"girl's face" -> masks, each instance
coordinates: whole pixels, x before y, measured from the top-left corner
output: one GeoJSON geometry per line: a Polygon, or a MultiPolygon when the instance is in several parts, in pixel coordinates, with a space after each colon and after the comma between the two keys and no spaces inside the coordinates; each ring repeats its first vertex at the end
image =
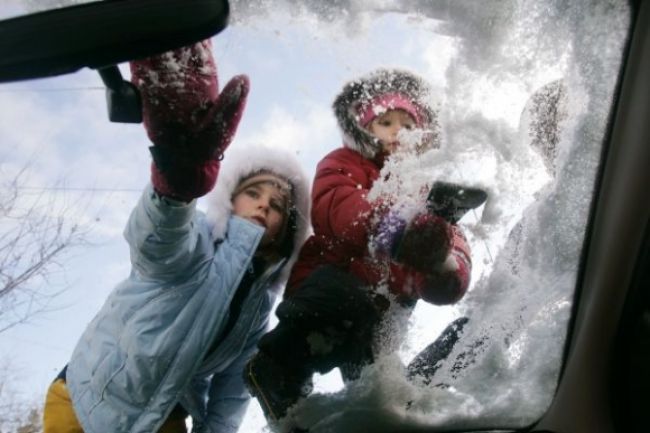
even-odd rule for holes
{"type": "Polygon", "coordinates": [[[404,128],[409,130],[415,127],[416,123],[413,117],[405,111],[398,109],[390,109],[375,118],[369,124],[368,129],[380,142],[383,152],[392,153],[399,145],[397,137],[400,130],[404,128]]]}
{"type": "Polygon", "coordinates": [[[234,214],[248,220],[265,228],[265,232],[262,238],[260,245],[262,247],[268,246],[275,241],[283,226],[287,207],[286,196],[277,185],[271,182],[260,182],[247,187],[237,194],[233,199],[233,210],[234,214]]]}

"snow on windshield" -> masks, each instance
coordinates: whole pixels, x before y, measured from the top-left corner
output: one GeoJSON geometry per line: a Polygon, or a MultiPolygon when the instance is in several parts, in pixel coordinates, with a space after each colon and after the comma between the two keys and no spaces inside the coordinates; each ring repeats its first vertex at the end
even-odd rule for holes
{"type": "MultiPolygon", "coordinates": [[[[405,212],[421,204],[413,201],[422,186],[442,179],[484,189],[490,194],[486,205],[460,220],[472,248],[473,271],[471,289],[461,302],[449,308],[418,302],[400,349],[385,354],[355,382],[344,387],[337,372],[316,378],[316,392],[296,406],[293,418],[312,432],[403,431],[405,425],[426,426],[507,428],[531,424],[545,411],[553,394],[561,363],[582,245],[604,137],[630,18],[627,2],[600,0],[334,0],[232,0],[230,26],[212,40],[221,84],[239,72],[251,75],[251,90],[247,107],[232,148],[260,142],[293,150],[311,175],[321,157],[342,144],[330,105],[343,84],[382,66],[406,68],[426,78],[433,88],[428,100],[438,113],[441,146],[417,157],[405,151],[387,162],[388,181],[376,183],[371,196],[394,193],[405,212]],[[406,380],[405,365],[437,338],[449,323],[464,316],[468,319],[459,342],[428,384],[422,379],[406,380]]],[[[80,222],[93,226],[92,245],[67,265],[71,285],[59,302],[69,307],[48,313],[49,322],[4,333],[0,348],[28,370],[23,384],[30,393],[42,393],[66,363],[80,332],[102,304],[107,294],[128,272],[128,253],[122,237],[123,227],[148,178],[150,158],[148,142],[141,126],[108,123],[104,90],[97,72],[87,70],[66,76],[4,85],[0,109],[5,152],[1,156],[3,176],[9,179],[30,161],[29,191],[44,191],[78,209],[80,222]]],[[[2,4],[5,17],[86,0],[10,0],[2,4]]],[[[262,432],[266,423],[256,402],[252,401],[240,432],[262,432]]]]}
{"type": "MultiPolygon", "coordinates": [[[[581,251],[603,139],[629,23],[629,12],[623,1],[469,1],[328,1],[233,1],[233,32],[266,26],[274,28],[279,42],[292,46],[290,26],[301,27],[313,38],[353,47],[346,58],[335,57],[352,77],[373,69],[372,63],[361,67],[359,57],[373,63],[368,53],[381,51],[382,36],[406,49],[418,46],[425,64],[394,65],[418,68],[436,87],[429,102],[438,109],[442,146],[418,156],[406,151],[391,158],[383,170],[392,176],[375,184],[370,198],[388,193],[401,198],[397,205],[409,212],[421,188],[438,179],[484,188],[490,194],[486,205],[460,221],[473,246],[473,282],[469,294],[456,306],[443,308],[419,303],[409,324],[408,338],[398,353],[387,352],[356,381],[345,387],[326,383],[313,395],[298,404],[292,414],[294,421],[314,432],[339,431],[386,431],[399,426],[520,427],[534,422],[549,406],[559,373],[581,251]],[[406,380],[404,366],[456,317],[468,317],[461,339],[430,382],[406,380]],[[430,51],[413,41],[429,38],[430,51]]],[[[259,418],[249,416],[241,430],[251,431],[259,418]]]]}

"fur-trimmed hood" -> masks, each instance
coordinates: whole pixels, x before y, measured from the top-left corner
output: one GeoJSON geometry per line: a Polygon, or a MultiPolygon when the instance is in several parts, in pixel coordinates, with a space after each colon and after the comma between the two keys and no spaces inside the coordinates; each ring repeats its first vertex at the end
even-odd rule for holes
{"type": "Polygon", "coordinates": [[[368,131],[359,125],[359,107],[368,104],[377,97],[384,94],[393,93],[402,94],[418,107],[421,120],[421,127],[425,132],[425,140],[420,147],[426,149],[437,146],[439,139],[439,129],[436,111],[430,105],[431,90],[428,84],[421,78],[407,70],[383,68],[347,83],[333,102],[333,110],[343,137],[344,146],[357,151],[369,159],[373,159],[380,149],[378,142],[368,131]]]}
{"type": "Polygon", "coordinates": [[[207,203],[207,212],[206,219],[211,228],[212,237],[215,241],[224,237],[228,222],[233,210],[231,199],[232,195],[240,181],[248,176],[261,170],[267,170],[285,178],[292,186],[292,200],[295,211],[295,226],[291,228],[293,232],[293,247],[284,268],[281,279],[283,284],[288,275],[288,271],[295,260],[310,228],[309,217],[309,181],[298,160],[292,153],[284,150],[258,145],[247,145],[237,149],[232,148],[226,152],[215,187],[206,197],[207,203]]]}

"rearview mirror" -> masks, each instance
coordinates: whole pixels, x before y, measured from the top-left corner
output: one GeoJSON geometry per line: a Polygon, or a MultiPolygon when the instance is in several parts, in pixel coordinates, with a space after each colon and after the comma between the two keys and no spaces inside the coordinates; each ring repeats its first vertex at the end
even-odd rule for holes
{"type": "Polygon", "coordinates": [[[121,77],[117,64],[174,49],[215,35],[226,27],[229,14],[228,0],[141,0],[135,1],[105,0],[51,10],[0,21],[0,83],[5,82],[47,77],[70,73],[86,67],[98,70],[107,89],[109,120],[116,122],[140,123],[142,119],[140,100],[137,89],[121,77]]]}
{"type": "Polygon", "coordinates": [[[166,51],[215,35],[226,27],[229,10],[228,0],[141,0],[135,1],[105,0],[52,10],[0,21],[0,82],[13,81],[54,76],[74,72],[84,67],[99,68],[166,51]]]}

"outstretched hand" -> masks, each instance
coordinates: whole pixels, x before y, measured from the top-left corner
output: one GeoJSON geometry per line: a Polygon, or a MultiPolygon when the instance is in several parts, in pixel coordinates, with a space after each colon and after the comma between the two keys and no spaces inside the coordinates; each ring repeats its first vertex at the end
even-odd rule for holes
{"type": "Polygon", "coordinates": [[[189,201],[210,191],[216,181],[220,159],[233,138],[243,113],[249,89],[249,79],[244,75],[235,76],[219,94],[217,72],[210,41],[206,41],[148,58],[131,62],[132,81],[140,90],[142,97],[144,124],[149,137],[154,145],[150,148],[154,161],[151,168],[154,187],[160,194],[174,198],[189,201]]]}
{"type": "Polygon", "coordinates": [[[408,223],[394,212],[390,212],[382,218],[378,225],[375,240],[376,249],[381,253],[389,254],[395,261],[406,265],[418,271],[430,271],[443,262],[451,250],[453,234],[450,224],[440,217],[426,212],[418,214],[408,223]]]}

